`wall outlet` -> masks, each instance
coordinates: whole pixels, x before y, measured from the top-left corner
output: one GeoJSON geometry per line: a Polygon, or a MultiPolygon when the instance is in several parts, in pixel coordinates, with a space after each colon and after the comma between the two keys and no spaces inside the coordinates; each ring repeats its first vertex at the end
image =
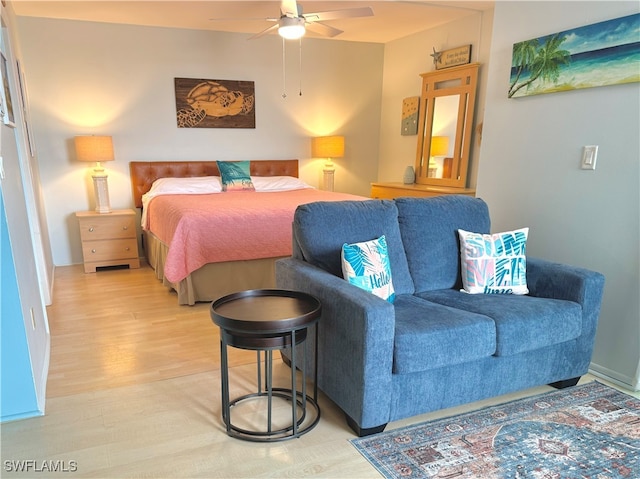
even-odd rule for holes
{"type": "Polygon", "coordinates": [[[597,157],[598,147],[597,145],[587,145],[589,146],[584,146],[581,164],[581,168],[589,170],[595,170],[597,157]]]}

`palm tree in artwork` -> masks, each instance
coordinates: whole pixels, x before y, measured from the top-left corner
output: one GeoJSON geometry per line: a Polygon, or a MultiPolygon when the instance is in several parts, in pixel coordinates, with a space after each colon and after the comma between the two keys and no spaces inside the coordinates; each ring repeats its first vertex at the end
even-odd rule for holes
{"type": "Polygon", "coordinates": [[[514,44],[513,51],[513,65],[516,69],[516,75],[510,86],[510,93],[518,82],[524,70],[533,63],[539,46],[539,42],[538,39],[533,39],[514,44]]]}
{"type": "Polygon", "coordinates": [[[508,97],[510,98],[518,91],[524,87],[528,87],[539,78],[544,82],[548,81],[557,82],[560,72],[560,66],[570,62],[570,52],[566,50],[560,49],[561,44],[566,40],[566,36],[556,35],[549,36],[542,47],[538,48],[538,40],[525,41],[515,45],[513,55],[516,68],[516,76],[509,89],[508,97]],[[519,84],[518,82],[522,73],[526,69],[530,70],[530,75],[527,80],[519,84]]]}

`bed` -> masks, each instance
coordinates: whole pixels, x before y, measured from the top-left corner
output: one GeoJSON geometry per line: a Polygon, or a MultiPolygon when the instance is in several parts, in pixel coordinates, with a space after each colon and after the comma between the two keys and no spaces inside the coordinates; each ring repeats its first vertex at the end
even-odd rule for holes
{"type": "MultiPolygon", "coordinates": [[[[295,209],[300,204],[318,201],[360,200],[365,198],[347,194],[322,191],[312,188],[304,188],[282,191],[246,191],[216,192],[209,194],[167,194],[150,198],[147,194],[157,180],[168,178],[191,178],[209,183],[209,178],[220,176],[216,161],[159,161],[143,162],[129,162],[134,205],[141,210],[143,246],[145,257],[160,281],[177,292],[179,304],[192,305],[197,302],[212,301],[226,294],[242,290],[275,287],[275,260],[291,255],[291,223],[295,209]]],[[[298,179],[298,160],[258,160],[250,162],[251,178],[257,177],[262,184],[270,184],[280,178],[298,179]]]]}

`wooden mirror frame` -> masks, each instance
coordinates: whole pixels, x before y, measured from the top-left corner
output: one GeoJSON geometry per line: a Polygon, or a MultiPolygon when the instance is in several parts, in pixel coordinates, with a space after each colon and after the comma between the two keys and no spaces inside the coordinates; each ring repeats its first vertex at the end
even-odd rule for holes
{"type": "Polygon", "coordinates": [[[421,74],[422,87],[419,112],[418,135],[416,159],[415,163],[416,183],[421,184],[465,188],[467,184],[467,177],[472,135],[476,92],[479,63],[474,63],[421,74]],[[456,130],[453,142],[453,151],[452,160],[447,162],[450,169],[450,178],[429,177],[428,174],[434,118],[434,106],[437,98],[459,95],[456,130]]]}

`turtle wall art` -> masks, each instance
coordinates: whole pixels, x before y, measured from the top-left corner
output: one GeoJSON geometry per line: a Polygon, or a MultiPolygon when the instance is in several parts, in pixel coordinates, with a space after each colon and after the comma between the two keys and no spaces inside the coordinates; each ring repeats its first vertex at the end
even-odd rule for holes
{"type": "Polygon", "coordinates": [[[175,85],[177,124],[178,128],[255,128],[255,87],[253,81],[213,80],[182,78],[175,78],[175,85]]]}

